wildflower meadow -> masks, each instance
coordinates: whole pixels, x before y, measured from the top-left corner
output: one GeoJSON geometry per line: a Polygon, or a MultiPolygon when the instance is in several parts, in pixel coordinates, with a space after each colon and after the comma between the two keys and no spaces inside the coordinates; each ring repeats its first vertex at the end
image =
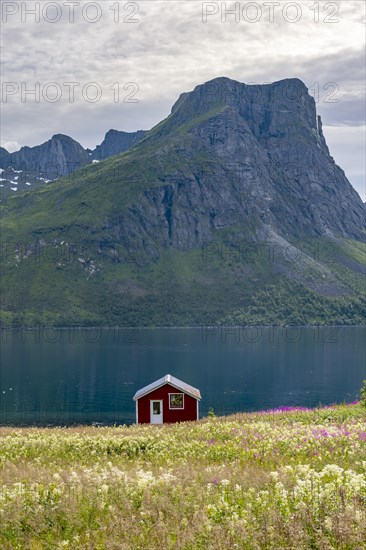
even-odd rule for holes
{"type": "Polygon", "coordinates": [[[1,491],[0,496],[0,548],[5,549],[162,549],[332,549],[366,549],[366,426],[365,409],[358,404],[312,409],[283,408],[265,412],[243,414],[221,418],[211,417],[198,422],[159,426],[137,426],[50,428],[2,428],[0,438],[1,491]]]}

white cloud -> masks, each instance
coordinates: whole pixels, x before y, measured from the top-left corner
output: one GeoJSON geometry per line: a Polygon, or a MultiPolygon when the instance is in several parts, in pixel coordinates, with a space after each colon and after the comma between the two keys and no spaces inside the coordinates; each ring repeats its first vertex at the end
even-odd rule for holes
{"type": "MultiPolygon", "coordinates": [[[[56,82],[62,90],[62,99],[56,103],[47,102],[41,95],[39,104],[30,95],[24,104],[19,93],[2,105],[2,137],[5,143],[17,142],[23,145],[37,145],[57,133],[66,133],[87,147],[95,147],[110,127],[130,131],[149,128],[165,117],[181,92],[191,90],[198,84],[219,76],[226,76],[244,82],[269,82],[291,77],[301,78],[309,87],[318,82],[321,94],[318,109],[326,126],[357,125],[364,124],[364,33],[365,3],[355,0],[315,3],[311,0],[303,0],[296,2],[301,8],[301,19],[295,23],[285,22],[283,9],[290,3],[284,0],[275,9],[273,23],[269,22],[269,8],[260,0],[261,17],[257,23],[245,22],[242,16],[237,24],[231,15],[224,24],[221,20],[221,1],[212,3],[220,11],[202,23],[202,1],[136,1],[140,12],[134,15],[138,23],[122,22],[131,12],[125,2],[120,2],[120,22],[114,23],[114,13],[110,8],[117,5],[115,1],[105,0],[98,2],[103,13],[100,21],[94,24],[83,21],[80,10],[89,2],[85,0],[75,10],[75,23],[68,22],[68,12],[63,1],[59,1],[63,17],[58,23],[50,24],[41,17],[40,23],[33,22],[30,16],[24,24],[20,18],[22,2],[17,2],[19,12],[2,25],[3,42],[2,69],[3,82],[11,82],[31,88],[39,81],[42,90],[48,82],[56,82]],[[89,82],[97,82],[103,91],[99,103],[88,103],[79,90],[89,82]],[[127,92],[122,86],[129,82],[137,82],[139,103],[124,103],[127,92]],[[327,91],[323,87],[333,81],[339,86],[338,103],[324,103],[327,91]],[[75,92],[75,102],[70,104],[66,82],[80,82],[75,92]],[[111,87],[116,81],[121,84],[121,102],[115,103],[111,87]],[[319,4],[319,22],[315,24],[313,6],[319,4]],[[324,23],[325,17],[338,19],[337,23],[324,23]]],[[[363,155],[353,159],[358,171],[363,171],[363,155]]],[[[25,6],[32,8],[36,2],[28,1],[25,6]]],[[[248,1],[238,3],[242,11],[248,1]]],[[[233,7],[234,2],[226,2],[227,8],[233,7]]],[[[292,18],[294,12],[290,10],[286,13],[292,18]]],[[[95,16],[91,8],[89,17],[95,16]]]]}

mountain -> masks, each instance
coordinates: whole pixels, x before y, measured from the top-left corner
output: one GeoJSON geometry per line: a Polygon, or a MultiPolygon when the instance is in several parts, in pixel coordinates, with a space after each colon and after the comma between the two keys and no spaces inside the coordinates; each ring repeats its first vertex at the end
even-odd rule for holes
{"type": "Polygon", "coordinates": [[[11,153],[8,152],[5,148],[1,147],[0,148],[0,168],[3,168],[7,166],[11,161],[11,153]]]}
{"type": "Polygon", "coordinates": [[[4,288],[2,305],[5,321],[35,321],[57,324],[184,325],[216,324],[323,323],[351,324],[365,322],[365,236],[363,203],[330,154],[323,135],[321,119],[316,113],[315,102],[299,79],[287,79],[267,85],[247,85],[225,78],[220,78],[196,87],[192,92],[182,94],[172,109],[170,116],[144,135],[134,147],[119,155],[75,172],[72,178],[61,179],[40,192],[13,197],[3,204],[3,231],[9,244],[2,270],[4,288]],[[22,251],[16,243],[26,243],[22,251]]]}
{"type": "Polygon", "coordinates": [[[109,157],[125,151],[134,145],[144,136],[145,132],[141,131],[130,133],[114,130],[110,130],[106,135],[104,141],[93,150],[86,150],[79,143],[68,136],[60,134],[54,136],[46,142],[38,146],[32,147],[24,146],[18,152],[11,153],[0,147],[1,193],[2,198],[20,191],[37,189],[60,177],[70,175],[77,169],[86,165],[109,157]]]}
{"type": "Polygon", "coordinates": [[[88,154],[80,144],[66,135],[59,134],[53,136],[51,139],[41,145],[33,147],[24,146],[18,151],[11,154],[11,162],[13,167],[18,170],[24,169],[44,174],[47,179],[54,179],[61,176],[68,175],[77,168],[83,166],[89,162],[88,154]]]}
{"type": "Polygon", "coordinates": [[[130,133],[111,129],[107,132],[102,143],[96,147],[92,153],[92,159],[98,160],[100,161],[125,151],[132,147],[143,138],[146,132],[142,130],[130,133]]]}
{"type": "Polygon", "coordinates": [[[50,140],[38,146],[32,147],[24,146],[18,151],[10,153],[3,149],[0,156],[1,184],[1,199],[5,198],[10,195],[32,189],[37,189],[44,186],[50,182],[64,176],[70,175],[75,170],[91,162],[90,154],[76,141],[65,135],[59,134],[53,136],[50,140]]]}

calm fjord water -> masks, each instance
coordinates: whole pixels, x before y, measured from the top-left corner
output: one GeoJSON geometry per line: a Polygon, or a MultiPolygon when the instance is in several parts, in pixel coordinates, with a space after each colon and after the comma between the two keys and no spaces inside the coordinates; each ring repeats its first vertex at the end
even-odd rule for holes
{"type": "Polygon", "coordinates": [[[218,415],[292,405],[308,406],[353,400],[357,398],[362,381],[366,376],[366,327],[339,328],[335,327],[315,328],[208,328],[198,329],[154,329],[64,330],[2,332],[0,387],[1,408],[0,424],[70,425],[76,423],[132,423],[135,418],[135,406],[132,398],[136,390],[169,373],[200,389],[202,396],[200,411],[203,417],[212,406],[218,415]]]}

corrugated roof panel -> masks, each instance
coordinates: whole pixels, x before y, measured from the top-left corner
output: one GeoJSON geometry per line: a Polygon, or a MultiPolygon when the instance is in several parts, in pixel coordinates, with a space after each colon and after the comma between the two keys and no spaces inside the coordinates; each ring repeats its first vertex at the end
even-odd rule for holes
{"type": "Polygon", "coordinates": [[[168,374],[163,377],[137,391],[132,399],[136,400],[158,388],[168,383],[180,390],[188,394],[197,399],[201,399],[201,395],[199,390],[188,384],[169,374],[168,374]]]}

